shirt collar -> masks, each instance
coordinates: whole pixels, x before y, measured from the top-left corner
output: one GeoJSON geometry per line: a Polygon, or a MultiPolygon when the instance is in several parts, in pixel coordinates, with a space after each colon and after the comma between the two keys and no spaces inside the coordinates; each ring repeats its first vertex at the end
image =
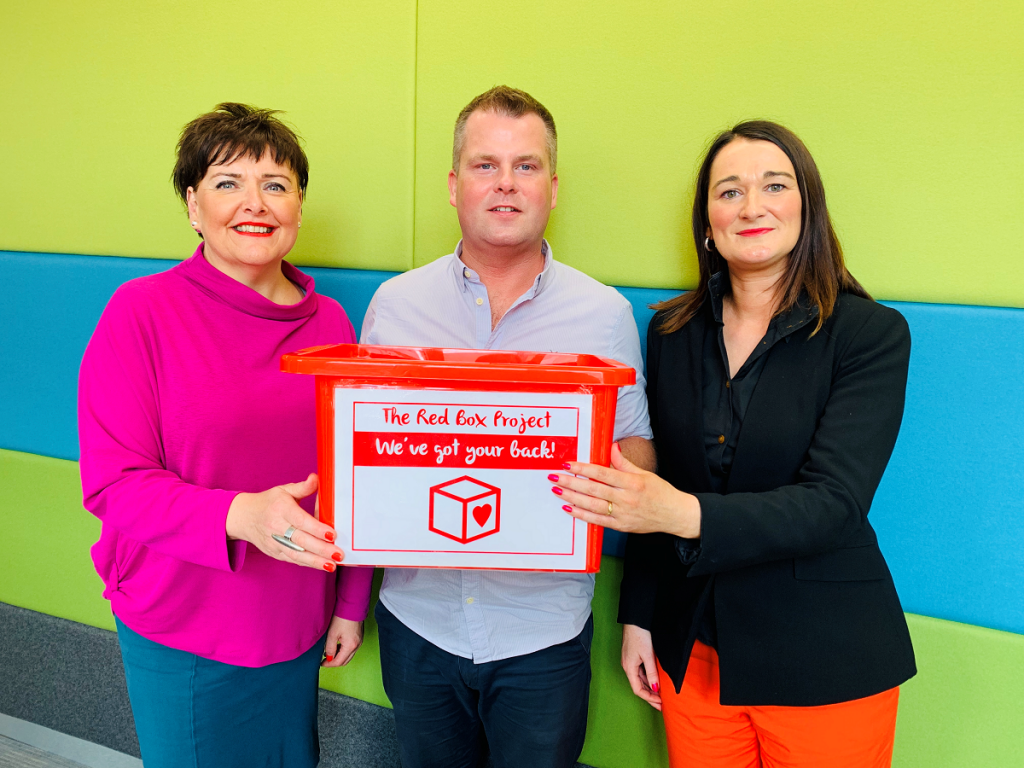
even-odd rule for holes
{"type": "MultiPolygon", "coordinates": [[[[795,305],[789,310],[771,319],[766,336],[772,336],[776,339],[784,338],[799,329],[818,316],[819,310],[817,306],[811,304],[805,292],[800,297],[795,305]]],[[[723,324],[722,316],[724,296],[729,288],[729,280],[727,271],[723,270],[710,277],[708,287],[711,311],[716,324],[723,324]]]]}
{"type": "MultiPolygon", "coordinates": [[[[543,290],[549,286],[554,277],[552,248],[546,239],[542,239],[542,253],[544,260],[542,269],[535,279],[531,287],[524,295],[523,299],[531,299],[535,297],[543,290]]],[[[452,262],[453,272],[457,279],[457,284],[463,292],[469,291],[469,284],[480,284],[479,274],[467,266],[461,259],[463,243],[461,239],[457,244],[452,262]]]]}

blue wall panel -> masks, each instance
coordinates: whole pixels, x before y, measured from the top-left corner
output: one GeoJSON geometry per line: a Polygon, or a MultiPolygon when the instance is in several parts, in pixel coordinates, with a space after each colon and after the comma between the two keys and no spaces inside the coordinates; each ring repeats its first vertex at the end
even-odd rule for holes
{"type": "Polygon", "coordinates": [[[88,341],[107,302],[118,286],[131,279],[165,270],[178,262],[160,260],[7,252],[0,252],[0,272],[3,276],[6,298],[0,305],[0,447],[77,461],[78,455],[76,393],[78,370],[88,341]]]}
{"type": "Polygon", "coordinates": [[[909,321],[913,340],[905,417],[897,446],[873,506],[872,518],[906,610],[924,615],[1024,634],[1024,310],[899,303],[892,303],[909,321]]]}
{"type": "MultiPolygon", "coordinates": [[[[1024,310],[898,303],[890,303],[907,317],[914,338],[906,415],[894,456],[875,500],[872,517],[906,610],[910,612],[1024,634],[1024,455],[1024,310]]],[[[0,447],[68,459],[78,459],[75,406],[77,371],[85,345],[109,296],[124,281],[174,266],[171,261],[0,252],[0,269],[6,278],[7,300],[0,308],[0,447]]],[[[358,327],[375,288],[392,273],[308,268],[320,291],[340,301],[358,327]]],[[[642,340],[651,312],[645,305],[672,295],[673,291],[621,288],[633,305],[642,340]]],[[[624,538],[612,532],[606,537],[605,552],[620,554],[624,538]]]]}

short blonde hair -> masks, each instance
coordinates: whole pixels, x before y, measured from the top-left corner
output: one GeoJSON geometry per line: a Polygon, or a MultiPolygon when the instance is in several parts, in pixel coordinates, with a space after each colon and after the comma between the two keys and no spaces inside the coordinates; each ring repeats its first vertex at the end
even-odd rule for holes
{"type": "Polygon", "coordinates": [[[557,157],[557,133],[554,120],[551,114],[540,102],[524,91],[502,85],[494,87],[473,99],[460,113],[455,124],[452,169],[458,174],[460,158],[465,144],[466,124],[471,114],[477,111],[485,111],[514,118],[519,118],[528,114],[536,114],[545,123],[547,142],[547,147],[551,168],[551,174],[555,173],[557,157]]]}

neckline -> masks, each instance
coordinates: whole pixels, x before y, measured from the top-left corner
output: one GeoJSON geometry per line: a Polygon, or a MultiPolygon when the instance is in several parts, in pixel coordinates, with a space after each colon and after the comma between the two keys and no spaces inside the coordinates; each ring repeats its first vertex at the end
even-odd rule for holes
{"type": "Polygon", "coordinates": [[[278,305],[259,293],[217,269],[206,260],[203,251],[204,244],[200,243],[193,255],[176,267],[187,280],[216,301],[250,315],[271,320],[294,320],[309,316],[315,312],[317,304],[315,292],[315,282],[312,277],[302,272],[286,261],[282,261],[282,270],[286,278],[298,286],[304,294],[300,301],[291,305],[278,305]]]}

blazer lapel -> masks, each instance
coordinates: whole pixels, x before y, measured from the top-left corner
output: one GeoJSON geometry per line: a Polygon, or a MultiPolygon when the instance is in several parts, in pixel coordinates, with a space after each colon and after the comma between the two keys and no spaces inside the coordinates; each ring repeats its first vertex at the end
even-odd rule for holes
{"type": "Polygon", "coordinates": [[[697,314],[681,331],[680,342],[686,351],[682,357],[685,368],[678,377],[682,402],[690,404],[690,427],[683,436],[684,460],[689,462],[689,466],[702,468],[693,479],[701,484],[699,491],[709,492],[713,489],[704,441],[703,398],[703,363],[704,345],[706,337],[707,315],[705,306],[697,314]]]}

